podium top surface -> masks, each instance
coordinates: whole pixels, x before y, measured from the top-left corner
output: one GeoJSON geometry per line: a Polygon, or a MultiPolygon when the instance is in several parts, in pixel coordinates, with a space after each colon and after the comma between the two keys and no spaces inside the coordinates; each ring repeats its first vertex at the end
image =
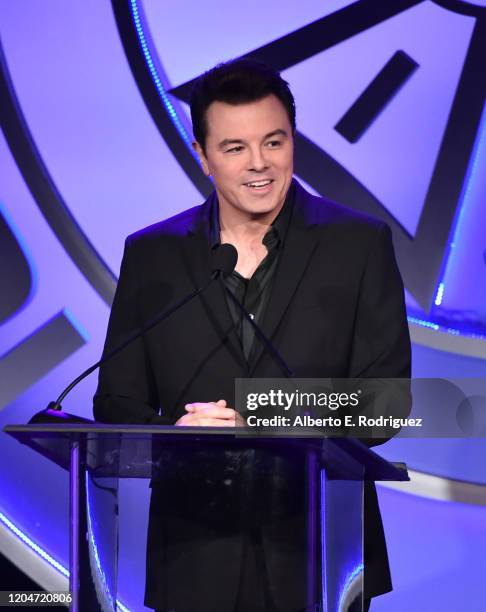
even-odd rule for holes
{"type": "Polygon", "coordinates": [[[89,447],[88,468],[123,477],[151,477],[155,457],[171,455],[183,458],[186,453],[235,453],[259,450],[268,453],[292,453],[311,454],[332,478],[355,480],[387,480],[400,481],[409,480],[404,464],[392,464],[375,453],[359,440],[351,438],[326,438],[311,431],[300,430],[299,436],[287,434],[283,430],[273,431],[266,429],[264,434],[239,428],[158,426],[137,424],[107,424],[97,423],[49,424],[8,425],[4,428],[5,432],[63,468],[70,470],[72,448],[89,447]]]}

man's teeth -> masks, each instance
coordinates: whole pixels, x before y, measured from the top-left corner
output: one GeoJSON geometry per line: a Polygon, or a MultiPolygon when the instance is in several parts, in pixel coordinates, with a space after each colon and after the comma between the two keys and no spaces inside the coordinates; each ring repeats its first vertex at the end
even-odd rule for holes
{"type": "Polygon", "coordinates": [[[265,180],[261,181],[258,181],[250,183],[247,183],[246,185],[253,188],[260,188],[266,186],[272,182],[271,180],[265,180]]]}

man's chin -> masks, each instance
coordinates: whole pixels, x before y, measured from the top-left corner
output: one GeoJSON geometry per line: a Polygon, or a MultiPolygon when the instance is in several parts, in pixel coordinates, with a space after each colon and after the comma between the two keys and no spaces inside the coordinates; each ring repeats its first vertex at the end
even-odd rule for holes
{"type": "Polygon", "coordinates": [[[275,206],[248,206],[243,209],[246,213],[250,215],[256,219],[263,217],[271,216],[272,214],[276,214],[278,210],[278,206],[274,205],[275,206]]]}
{"type": "Polygon", "coordinates": [[[270,194],[266,197],[254,197],[246,198],[240,203],[242,204],[241,209],[249,213],[262,214],[269,214],[280,209],[280,203],[278,199],[272,194],[271,196],[270,194]]]}

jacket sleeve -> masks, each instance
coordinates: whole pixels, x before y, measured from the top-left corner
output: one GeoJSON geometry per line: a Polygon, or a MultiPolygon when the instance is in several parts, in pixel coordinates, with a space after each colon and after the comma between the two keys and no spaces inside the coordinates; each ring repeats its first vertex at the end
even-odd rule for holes
{"type": "MultiPolygon", "coordinates": [[[[100,367],[97,390],[95,394],[93,411],[95,420],[108,423],[161,424],[172,424],[171,418],[159,416],[159,400],[153,374],[143,337],[133,341],[112,358],[100,367]]],[[[141,328],[142,323],[139,319],[138,306],[139,289],[137,283],[137,275],[132,244],[129,237],[125,244],[119,279],[111,311],[103,353],[104,357],[136,330],[141,328]]]]}
{"type": "MultiPolygon", "coordinates": [[[[378,405],[376,398],[381,396],[380,415],[404,418],[409,415],[411,407],[410,384],[411,370],[411,346],[405,306],[403,282],[396,262],[392,241],[391,231],[387,225],[382,224],[377,231],[371,245],[362,278],[355,322],[348,378],[371,379],[380,379],[375,382],[370,381],[365,383],[370,401],[368,407],[374,417],[379,415],[374,411],[378,405]],[[394,382],[385,379],[405,379],[394,382]]],[[[385,442],[388,437],[378,439],[362,439],[369,446],[385,442]]]]}

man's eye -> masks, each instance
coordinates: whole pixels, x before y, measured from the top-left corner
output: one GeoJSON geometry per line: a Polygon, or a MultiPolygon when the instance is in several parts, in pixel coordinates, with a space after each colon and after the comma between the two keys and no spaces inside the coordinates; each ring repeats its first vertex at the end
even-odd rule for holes
{"type": "Polygon", "coordinates": [[[274,148],[278,147],[281,143],[281,141],[277,140],[274,140],[267,142],[267,146],[271,147],[269,148],[274,148]]]}
{"type": "Polygon", "coordinates": [[[242,146],[236,146],[226,150],[227,153],[236,153],[240,152],[243,148],[242,146]]]}

